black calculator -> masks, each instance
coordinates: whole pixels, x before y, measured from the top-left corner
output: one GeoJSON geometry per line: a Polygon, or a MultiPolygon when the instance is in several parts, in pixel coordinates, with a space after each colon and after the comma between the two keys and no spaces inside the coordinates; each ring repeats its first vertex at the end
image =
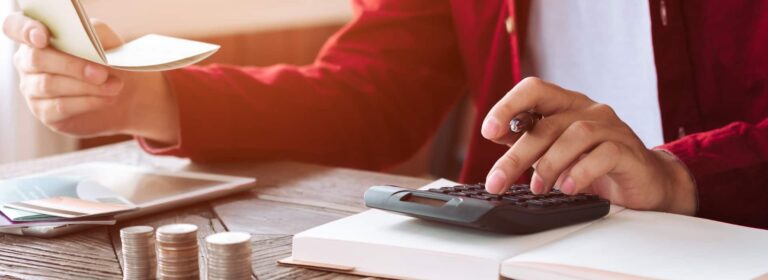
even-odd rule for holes
{"type": "Polygon", "coordinates": [[[512,234],[528,234],[597,219],[608,214],[611,202],[592,194],[565,195],[556,189],[546,194],[534,195],[526,184],[514,185],[502,195],[487,193],[483,184],[449,186],[425,190],[415,190],[392,186],[373,186],[364,193],[364,200],[367,207],[399,213],[419,218],[499,233],[512,234]]]}

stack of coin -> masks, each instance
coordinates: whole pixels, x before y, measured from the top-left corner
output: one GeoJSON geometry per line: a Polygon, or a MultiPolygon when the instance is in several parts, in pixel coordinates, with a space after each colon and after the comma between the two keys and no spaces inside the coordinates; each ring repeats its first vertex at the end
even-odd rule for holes
{"type": "Polygon", "coordinates": [[[239,279],[251,279],[251,237],[249,233],[233,232],[225,232],[208,236],[206,239],[207,259],[207,275],[209,280],[228,279],[236,280],[239,279]]]}
{"type": "Polygon", "coordinates": [[[157,252],[158,260],[158,270],[157,274],[159,279],[199,279],[199,269],[198,260],[199,256],[197,236],[198,227],[190,224],[174,224],[159,227],[156,234],[156,239],[158,248],[157,252]]]}
{"type": "Polygon", "coordinates": [[[147,226],[135,226],[124,228],[120,230],[123,258],[123,275],[125,280],[140,279],[155,279],[156,267],[156,258],[154,236],[154,228],[147,226]]]}

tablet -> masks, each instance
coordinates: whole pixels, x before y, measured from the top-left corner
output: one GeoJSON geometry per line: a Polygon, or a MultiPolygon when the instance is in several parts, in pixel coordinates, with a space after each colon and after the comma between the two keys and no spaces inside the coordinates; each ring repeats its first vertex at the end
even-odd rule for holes
{"type": "MultiPolygon", "coordinates": [[[[94,162],[53,170],[24,177],[25,178],[64,178],[76,180],[77,184],[74,188],[79,197],[102,201],[108,199],[112,196],[117,199],[126,201],[137,206],[138,210],[114,216],[118,222],[124,220],[200,202],[251,189],[255,186],[256,179],[251,178],[192,172],[176,171],[167,171],[121,164],[94,162]]],[[[44,237],[53,237],[90,227],[92,225],[68,225],[66,226],[48,226],[19,228],[2,232],[6,233],[44,237]]],[[[44,191],[45,185],[27,186],[34,187],[36,192],[44,191]]]]}

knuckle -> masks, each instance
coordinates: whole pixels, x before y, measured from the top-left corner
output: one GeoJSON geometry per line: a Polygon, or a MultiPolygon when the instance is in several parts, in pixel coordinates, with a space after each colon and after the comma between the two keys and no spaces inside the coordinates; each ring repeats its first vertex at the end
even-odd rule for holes
{"type": "Polygon", "coordinates": [[[542,133],[544,136],[552,138],[557,136],[559,130],[558,126],[555,122],[543,120],[538,122],[537,122],[535,127],[532,129],[538,133],[542,133]]]}
{"type": "Polygon", "coordinates": [[[36,115],[41,122],[45,124],[49,124],[54,122],[53,116],[55,111],[55,104],[52,102],[39,102],[37,106],[36,105],[37,110],[37,114],[36,115]]]}
{"type": "Polygon", "coordinates": [[[54,78],[52,75],[46,74],[42,74],[38,76],[37,85],[37,91],[40,93],[46,93],[53,89],[53,82],[54,78]]]}
{"type": "Polygon", "coordinates": [[[604,149],[606,154],[614,155],[618,155],[621,151],[621,149],[618,144],[617,144],[613,142],[603,142],[605,143],[601,144],[603,150],[604,149]]]}
{"type": "Polygon", "coordinates": [[[530,76],[532,77],[527,77],[520,81],[520,85],[524,87],[532,87],[534,88],[543,86],[545,83],[543,80],[537,77],[534,77],[530,76]]]}
{"type": "Polygon", "coordinates": [[[537,173],[541,174],[543,177],[547,177],[553,175],[555,172],[556,167],[554,162],[549,158],[545,156],[545,157],[540,158],[537,165],[535,169],[537,173]]]}
{"type": "Polygon", "coordinates": [[[568,129],[577,137],[580,138],[584,138],[588,137],[596,132],[596,128],[591,122],[583,121],[576,121],[572,123],[568,129]]]}
{"type": "Polygon", "coordinates": [[[82,76],[82,73],[84,73],[85,64],[83,61],[76,59],[66,59],[66,61],[64,61],[64,70],[68,73],[72,75],[75,75],[75,77],[82,76]]]}
{"type": "Polygon", "coordinates": [[[612,107],[606,104],[598,103],[591,106],[591,110],[598,114],[599,116],[616,117],[616,113],[612,107]]]}
{"type": "Polygon", "coordinates": [[[518,155],[513,153],[508,152],[503,155],[501,160],[498,164],[503,167],[512,168],[516,169],[522,166],[522,160],[518,155]]]}
{"type": "Polygon", "coordinates": [[[577,165],[572,168],[569,175],[573,179],[578,182],[591,182],[596,177],[593,171],[585,166],[577,165]]]}
{"type": "Polygon", "coordinates": [[[571,100],[571,107],[585,108],[586,107],[590,106],[590,104],[594,104],[595,102],[587,96],[587,95],[580,92],[572,91],[568,92],[574,97],[571,100]]]}
{"type": "Polygon", "coordinates": [[[42,50],[29,48],[26,57],[26,63],[24,63],[25,70],[29,72],[37,72],[42,70],[42,66],[45,61],[44,54],[42,50]]]}
{"type": "Polygon", "coordinates": [[[30,90],[30,82],[27,80],[29,79],[22,76],[19,82],[18,88],[19,88],[20,93],[26,97],[26,98],[30,98],[28,97],[34,93],[32,92],[34,91],[30,90]]]}

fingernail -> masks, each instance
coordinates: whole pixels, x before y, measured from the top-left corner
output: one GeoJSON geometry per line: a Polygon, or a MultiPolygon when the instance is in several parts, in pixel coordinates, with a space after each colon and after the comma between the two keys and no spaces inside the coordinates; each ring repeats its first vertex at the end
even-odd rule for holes
{"type": "Polygon", "coordinates": [[[41,48],[45,46],[47,42],[46,41],[46,37],[44,33],[38,29],[32,29],[29,34],[30,38],[29,38],[31,43],[36,47],[41,47],[41,48]]]}
{"type": "Polygon", "coordinates": [[[498,169],[493,171],[487,179],[485,184],[487,192],[496,194],[501,192],[505,186],[507,177],[503,170],[498,169]]]}
{"type": "Polygon", "coordinates": [[[500,125],[498,121],[493,117],[490,117],[486,118],[481,128],[481,133],[485,138],[489,139],[496,138],[499,133],[500,129],[500,125]]]}
{"type": "Polygon", "coordinates": [[[109,74],[107,70],[102,67],[90,64],[86,64],[84,71],[84,75],[87,80],[95,84],[100,84],[104,83],[107,79],[109,74]]]}
{"type": "Polygon", "coordinates": [[[561,191],[566,194],[574,194],[575,190],[575,183],[571,177],[567,177],[563,182],[561,186],[561,191]]]}
{"type": "Polygon", "coordinates": [[[532,177],[530,186],[531,188],[531,192],[535,194],[540,194],[544,192],[543,188],[544,188],[542,179],[538,174],[534,173],[532,177]]]}

